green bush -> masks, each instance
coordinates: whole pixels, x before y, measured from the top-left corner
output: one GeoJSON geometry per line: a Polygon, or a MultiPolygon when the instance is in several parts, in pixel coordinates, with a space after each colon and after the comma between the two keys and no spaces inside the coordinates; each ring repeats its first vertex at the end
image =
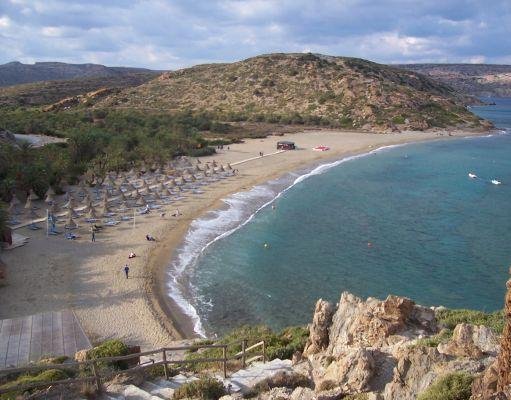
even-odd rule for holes
{"type": "Polygon", "coordinates": [[[392,118],[392,122],[396,124],[404,124],[405,122],[405,118],[403,116],[399,115],[400,116],[396,116],[392,118]]]}
{"type": "Polygon", "coordinates": [[[476,325],[483,325],[488,327],[495,333],[500,335],[503,330],[505,322],[503,310],[490,313],[486,313],[481,311],[462,309],[445,309],[436,312],[436,318],[444,327],[451,330],[455,328],[457,324],[466,323],[476,325]]]}
{"type": "MultiPolygon", "coordinates": [[[[124,356],[129,354],[129,347],[120,340],[107,340],[96,347],[92,349],[87,352],[87,359],[95,359],[107,357],[111,357],[124,356]]],[[[114,362],[110,362],[103,365],[103,363],[100,363],[100,366],[105,366],[112,367],[118,369],[127,369],[129,364],[128,361],[118,361],[114,362]]]]}
{"type": "Polygon", "coordinates": [[[449,329],[442,329],[442,331],[436,335],[435,335],[431,337],[420,339],[417,340],[415,344],[417,346],[432,347],[437,347],[440,343],[444,343],[451,339],[452,337],[453,331],[449,329]]]}
{"type": "Polygon", "coordinates": [[[30,384],[43,383],[48,383],[61,380],[66,380],[69,376],[65,372],[57,369],[50,369],[34,375],[23,375],[19,376],[15,379],[0,386],[0,389],[12,389],[12,392],[5,393],[0,395],[0,399],[5,400],[15,399],[19,395],[23,392],[15,390],[22,385],[30,384]]]}
{"type": "Polygon", "coordinates": [[[253,389],[257,393],[266,392],[274,388],[279,387],[283,387],[291,389],[294,389],[298,387],[311,387],[311,382],[309,378],[301,374],[293,372],[294,373],[280,372],[279,373],[256,384],[253,389]]]}
{"type": "Polygon", "coordinates": [[[427,389],[418,396],[418,400],[469,400],[471,395],[471,386],[473,379],[473,377],[465,373],[451,373],[438,379],[427,389]]]}
{"type": "MultiPolygon", "coordinates": [[[[294,353],[303,351],[308,335],[308,328],[299,326],[297,327],[289,327],[284,329],[278,333],[274,333],[268,326],[250,326],[246,325],[233,330],[215,343],[218,344],[228,344],[227,352],[227,356],[231,357],[241,351],[241,340],[246,339],[249,346],[258,342],[264,340],[266,344],[266,353],[268,360],[272,360],[276,358],[285,359],[291,358],[294,353]]],[[[218,348],[196,351],[189,351],[186,355],[186,359],[215,358],[222,358],[222,349],[218,348]]],[[[191,364],[190,369],[197,372],[206,369],[212,368],[214,364],[208,363],[200,363],[196,364],[191,364]]],[[[262,349],[257,349],[258,352],[262,349]]]]}
{"type": "Polygon", "coordinates": [[[198,398],[202,400],[216,400],[226,394],[225,389],[222,383],[215,379],[207,377],[201,377],[200,379],[186,383],[181,386],[174,392],[173,399],[177,400],[185,398],[198,398]]]}

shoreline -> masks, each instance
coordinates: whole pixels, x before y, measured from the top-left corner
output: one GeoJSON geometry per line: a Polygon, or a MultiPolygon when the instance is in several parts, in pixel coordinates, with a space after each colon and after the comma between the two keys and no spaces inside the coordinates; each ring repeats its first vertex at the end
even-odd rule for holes
{"type": "MultiPolygon", "coordinates": [[[[255,186],[264,184],[270,181],[281,178],[287,174],[299,171],[301,177],[319,167],[358,156],[363,157],[386,148],[424,142],[475,137],[491,136],[496,130],[492,129],[484,132],[465,132],[461,131],[447,136],[430,136],[416,140],[405,140],[389,144],[383,144],[377,147],[372,146],[346,151],[335,152],[308,162],[296,165],[292,168],[275,172],[259,179],[255,179],[250,187],[241,187],[233,191],[217,197],[212,204],[202,207],[200,211],[183,223],[179,223],[179,234],[182,240],[176,244],[173,238],[163,243],[155,252],[148,269],[150,270],[151,282],[148,292],[148,298],[152,307],[162,320],[166,318],[170,319],[174,328],[179,332],[182,339],[189,339],[201,337],[194,329],[194,325],[191,316],[187,315],[180,305],[168,294],[168,269],[171,263],[176,260],[177,253],[184,244],[185,235],[189,232],[193,221],[203,218],[206,214],[219,209],[225,205],[224,199],[236,193],[247,192],[255,186]]],[[[286,186],[279,196],[290,188],[292,186],[286,186]]],[[[235,229],[246,222],[241,220],[235,229]]],[[[291,139],[293,134],[287,135],[291,139]]],[[[412,132],[416,134],[422,132],[412,132]]]]}
{"type": "Polygon", "coordinates": [[[61,236],[46,236],[44,229],[37,231],[20,228],[15,232],[31,237],[27,245],[2,254],[2,259],[7,265],[8,284],[0,288],[0,319],[20,317],[43,312],[73,309],[92,343],[115,337],[146,350],[169,345],[178,340],[196,337],[194,323],[168,295],[168,268],[183,245],[192,223],[210,212],[226,206],[222,200],[235,193],[240,193],[294,171],[300,171],[350,156],[369,152],[381,147],[433,140],[443,140],[463,137],[488,135],[491,131],[472,132],[468,131],[439,131],[378,134],[347,131],[317,130],[256,139],[247,139],[244,143],[231,145],[229,150],[221,150],[215,155],[201,158],[202,163],[215,160],[221,164],[235,163],[252,158],[262,150],[267,156],[234,166],[240,170],[238,175],[204,186],[204,194],[185,193],[185,197],[167,208],[167,215],[176,207],[183,214],[178,217],[167,216],[163,218],[156,212],[136,219],[136,227],[130,222],[99,232],[95,243],[91,243],[88,225],[80,222],[76,233],[82,237],[69,242],[61,236]],[[296,141],[299,149],[274,155],[276,142],[282,140],[296,141]],[[311,151],[317,145],[327,145],[332,150],[325,152],[311,151]],[[130,267],[130,279],[125,279],[122,268],[128,262],[130,267]],[[158,239],[156,243],[144,240],[148,232],[158,239]],[[127,257],[130,251],[138,256],[132,260],[127,257]]]}

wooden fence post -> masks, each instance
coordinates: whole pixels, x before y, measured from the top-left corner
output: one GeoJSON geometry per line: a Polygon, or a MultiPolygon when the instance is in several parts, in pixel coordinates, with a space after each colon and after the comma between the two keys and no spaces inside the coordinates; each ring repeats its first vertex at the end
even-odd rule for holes
{"type": "Polygon", "coordinates": [[[266,363],[266,344],[264,340],[263,339],[262,347],[263,363],[266,363]]]}
{"type": "Polygon", "coordinates": [[[92,364],[92,371],[94,375],[95,379],[96,387],[98,391],[101,391],[101,378],[99,373],[98,368],[96,361],[93,361],[92,364]]]}
{"type": "Polygon", "coordinates": [[[227,378],[227,347],[225,344],[223,347],[223,373],[224,379],[227,378]]]}
{"type": "Polygon", "coordinates": [[[162,352],[163,353],[162,357],[163,361],[164,372],[165,378],[167,381],[169,378],[169,376],[167,362],[166,350],[164,348],[162,352]]]}
{"type": "Polygon", "coordinates": [[[248,340],[244,339],[242,341],[242,367],[243,369],[246,368],[246,354],[245,352],[247,341],[248,340]]]}

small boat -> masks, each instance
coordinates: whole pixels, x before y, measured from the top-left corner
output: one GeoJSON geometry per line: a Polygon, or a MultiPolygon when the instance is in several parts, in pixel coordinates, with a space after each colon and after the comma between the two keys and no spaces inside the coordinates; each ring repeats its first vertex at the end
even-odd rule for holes
{"type": "Polygon", "coordinates": [[[491,182],[492,184],[496,185],[500,185],[501,183],[502,182],[496,179],[492,179],[491,182]]]}
{"type": "Polygon", "coordinates": [[[470,173],[468,174],[469,178],[473,179],[477,178],[477,175],[473,173],[470,173]]]}

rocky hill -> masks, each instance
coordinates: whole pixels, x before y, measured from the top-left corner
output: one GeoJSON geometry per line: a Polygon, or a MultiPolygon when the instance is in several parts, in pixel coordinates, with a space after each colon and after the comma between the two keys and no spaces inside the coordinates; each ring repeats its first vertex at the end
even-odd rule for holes
{"type": "Polygon", "coordinates": [[[466,109],[465,105],[474,99],[459,94],[449,87],[431,80],[423,75],[359,59],[308,54],[269,54],[229,64],[208,64],[166,73],[145,84],[105,98],[95,106],[163,111],[186,110],[207,111],[224,121],[259,121],[316,125],[321,124],[335,127],[364,129],[376,131],[401,130],[413,129],[420,130],[436,127],[480,127],[481,121],[466,109]]]}
{"type": "Polygon", "coordinates": [[[155,78],[156,74],[152,72],[131,72],[110,76],[103,76],[85,77],[70,79],[38,82],[22,84],[5,87],[0,87],[0,107],[41,106],[59,102],[64,99],[107,88],[118,90],[136,86],[147,82],[155,78]]]}
{"type": "Polygon", "coordinates": [[[511,97],[511,65],[468,64],[404,64],[395,66],[397,67],[423,74],[438,82],[449,85],[458,91],[465,94],[484,97],[511,97]]]}
{"type": "Polygon", "coordinates": [[[109,77],[135,73],[157,73],[157,71],[153,71],[141,68],[110,67],[102,65],[94,64],[72,64],[56,62],[37,62],[34,64],[24,64],[16,61],[0,65],[0,86],[6,86],[43,81],[68,79],[94,77],[109,77]]]}

